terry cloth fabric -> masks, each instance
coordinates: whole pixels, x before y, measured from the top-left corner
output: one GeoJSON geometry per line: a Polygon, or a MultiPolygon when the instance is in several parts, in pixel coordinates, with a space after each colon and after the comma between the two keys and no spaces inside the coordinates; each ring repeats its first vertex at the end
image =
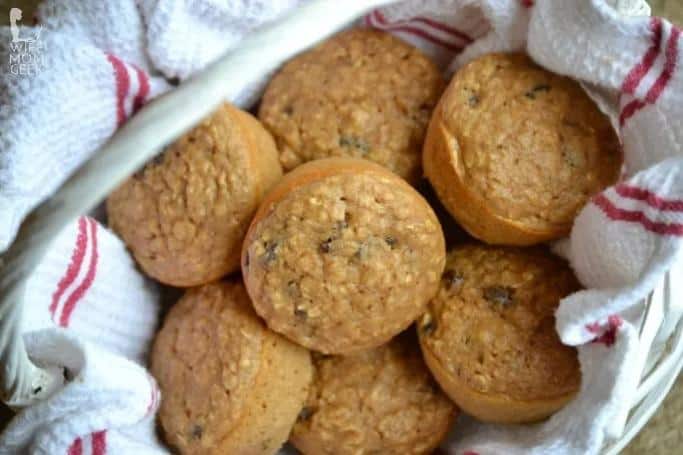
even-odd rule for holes
{"type": "MultiPolygon", "coordinates": [[[[582,389],[570,404],[544,423],[521,427],[486,425],[464,420],[446,447],[451,454],[595,454],[606,440],[621,433],[648,347],[640,343],[639,326],[644,309],[641,299],[658,286],[667,270],[675,277],[683,274],[683,79],[680,31],[665,20],[647,17],[648,10],[640,0],[422,0],[406,0],[367,14],[358,24],[388,31],[426,51],[449,73],[481,54],[493,51],[526,51],[543,67],[579,80],[612,118],[622,140],[625,162],[624,177],[619,184],[595,196],[579,215],[570,237],[555,247],[567,257],[586,289],[563,299],[557,314],[557,329],[564,342],[578,347],[582,373],[582,389]]],[[[5,70],[0,81],[0,251],[8,245],[25,214],[52,191],[146,101],[170,88],[167,78],[186,79],[238,43],[245,34],[296,6],[296,1],[228,0],[112,0],[56,0],[38,10],[39,28],[22,28],[20,33],[44,41],[42,66],[36,74],[18,77],[5,70]]],[[[75,222],[65,240],[36,272],[35,290],[24,304],[42,306],[41,331],[26,325],[26,340],[33,357],[45,364],[66,366],[77,377],[46,401],[21,412],[0,440],[0,452],[21,446],[42,453],[153,453],[162,449],[149,431],[147,407],[156,408],[155,388],[142,369],[122,356],[135,360],[148,349],[148,325],[123,322],[140,336],[125,346],[105,346],[85,327],[112,306],[103,299],[122,282],[97,273],[81,299],[93,298],[87,310],[79,303],[68,317],[71,287],[57,293],[60,283],[76,254],[81,223],[97,226],[86,218],[75,222]],[[119,373],[136,380],[108,382],[101,378],[119,373]],[[68,319],[66,328],[43,328],[68,319]],[[129,412],[103,412],[116,408],[129,412]]],[[[138,276],[129,285],[137,290],[140,302],[119,302],[121,312],[135,312],[145,299],[155,300],[144,279],[138,276]]],[[[106,259],[104,249],[98,256],[133,277],[132,261],[122,253],[106,259]]],[[[683,302],[681,286],[671,288],[674,320],[683,302]]],[[[4,46],[3,63],[16,51],[7,45],[10,30],[4,30],[0,42],[4,46]]],[[[669,320],[665,333],[677,322],[669,320]]]]}
{"type": "Polygon", "coordinates": [[[22,329],[30,358],[38,364],[59,372],[64,378],[65,386],[45,401],[20,412],[0,438],[0,453],[82,454],[85,446],[92,445],[92,454],[103,454],[103,448],[110,447],[110,453],[159,453],[162,449],[155,438],[153,416],[159,402],[159,393],[154,381],[143,367],[151,340],[157,327],[159,308],[159,294],[157,286],[138,272],[124,245],[116,236],[93,219],[83,216],[66,227],[57,237],[27,282],[24,298],[22,329]]]}

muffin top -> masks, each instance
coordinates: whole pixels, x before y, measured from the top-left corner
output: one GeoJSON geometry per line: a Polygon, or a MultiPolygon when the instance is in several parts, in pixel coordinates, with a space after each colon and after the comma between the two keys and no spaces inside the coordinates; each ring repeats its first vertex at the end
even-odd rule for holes
{"type": "Polygon", "coordinates": [[[315,159],[336,156],[362,158],[381,164],[414,184],[420,176],[421,148],[430,115],[444,88],[443,78],[437,67],[417,49],[387,33],[366,29],[353,29],[339,34],[288,62],[272,80],[266,89],[258,116],[275,137],[284,169],[289,170],[304,162],[315,159]]]}
{"type": "Polygon", "coordinates": [[[398,336],[386,345],[347,356],[314,356],[314,379],[307,403],[301,412],[290,438],[294,445],[305,454],[370,454],[374,453],[391,454],[426,454],[436,447],[448,431],[456,413],[456,408],[438,387],[425,366],[412,331],[398,336]]]}
{"type": "Polygon", "coordinates": [[[242,266],[246,284],[256,310],[272,329],[311,349],[327,353],[343,353],[379,346],[404,329],[423,312],[429,299],[435,294],[445,259],[444,239],[438,220],[425,200],[407,183],[383,168],[367,161],[347,159],[327,159],[305,164],[287,175],[264,200],[255,217],[244,244],[242,266]]]}
{"type": "Polygon", "coordinates": [[[263,345],[266,341],[267,329],[253,311],[247,294],[241,282],[212,284],[190,289],[170,311],[161,330],[156,338],[151,359],[151,370],[165,392],[159,414],[168,441],[187,453],[213,447],[219,443],[239,420],[249,398],[249,392],[260,370],[263,345]]]}
{"type": "Polygon", "coordinates": [[[575,216],[591,196],[617,180],[621,165],[621,156],[618,138],[607,116],[603,115],[576,81],[551,73],[538,66],[525,55],[489,54],[470,63],[456,73],[441,102],[441,122],[452,143],[453,164],[464,187],[496,216],[522,225],[531,230],[559,230],[567,233],[575,216]]]}
{"type": "Polygon", "coordinates": [[[192,286],[214,280],[238,268],[241,243],[251,218],[263,194],[282,175],[273,141],[253,117],[225,103],[213,114],[170,146],[156,159],[124,183],[108,198],[107,205],[110,225],[123,239],[145,272],[164,283],[176,286],[192,286]]]}
{"type": "Polygon", "coordinates": [[[523,249],[466,245],[449,252],[438,295],[430,302],[428,312],[420,319],[418,330],[422,346],[438,359],[442,367],[472,389],[485,394],[509,397],[516,400],[534,400],[552,398],[570,393],[578,389],[580,374],[576,350],[561,343],[554,328],[554,312],[561,298],[579,289],[579,284],[567,264],[541,248],[523,249]]]}

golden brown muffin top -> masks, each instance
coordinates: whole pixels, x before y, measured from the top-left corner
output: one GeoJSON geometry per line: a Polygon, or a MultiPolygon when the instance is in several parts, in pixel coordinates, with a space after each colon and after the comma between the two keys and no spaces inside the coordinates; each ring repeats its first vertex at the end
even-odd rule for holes
{"type": "Polygon", "coordinates": [[[121,185],[109,198],[107,204],[110,225],[124,240],[145,272],[149,275],[167,284],[178,286],[191,286],[211,281],[235,270],[239,265],[239,253],[242,239],[259,201],[265,191],[281,174],[271,139],[273,159],[270,164],[276,171],[260,169],[266,164],[254,155],[268,155],[260,139],[267,132],[253,130],[262,127],[244,122],[247,115],[226,103],[200,124],[167,148],[163,154],[121,185]]]}
{"type": "Polygon", "coordinates": [[[473,61],[456,73],[442,100],[442,123],[453,139],[453,161],[464,184],[488,206],[491,211],[506,219],[522,223],[531,229],[549,229],[568,228],[589,197],[617,180],[621,165],[619,141],[608,118],[602,114],[576,81],[549,72],[538,66],[525,55],[490,54],[473,61]]]}
{"type": "Polygon", "coordinates": [[[428,300],[435,294],[445,259],[444,239],[438,220],[426,201],[410,186],[387,170],[367,161],[346,159],[329,159],[309,163],[288,174],[265,199],[256,216],[245,241],[243,253],[243,274],[256,309],[272,329],[311,349],[329,353],[345,353],[380,345],[405,328],[424,311],[428,300]]]}
{"type": "Polygon", "coordinates": [[[434,355],[444,368],[474,390],[486,394],[507,396],[519,400],[528,400],[552,398],[577,390],[581,379],[576,350],[561,343],[555,330],[554,312],[561,298],[579,289],[579,283],[566,263],[541,248],[524,249],[467,245],[457,248],[449,253],[439,292],[429,305],[429,310],[419,322],[419,332],[422,345],[434,355]]]}
{"type": "Polygon", "coordinates": [[[273,78],[265,92],[260,109],[259,117],[275,137],[283,167],[289,170],[306,161],[326,157],[341,156],[367,159],[383,165],[413,183],[420,177],[421,148],[430,115],[444,88],[444,81],[438,68],[416,48],[387,33],[365,29],[353,29],[341,33],[293,59],[273,78]]]}
{"type": "Polygon", "coordinates": [[[443,393],[430,375],[423,361],[413,333],[399,335],[386,345],[349,356],[314,356],[315,375],[309,397],[292,432],[291,441],[305,454],[401,454],[426,454],[436,447],[447,432],[455,417],[456,407],[443,393]]]}
{"type": "Polygon", "coordinates": [[[221,282],[190,289],[170,311],[155,341],[151,358],[151,370],[164,393],[159,415],[167,441],[185,453],[204,453],[220,446],[220,442],[229,435],[231,430],[240,420],[254,382],[261,368],[261,357],[267,329],[253,311],[247,294],[242,284],[221,282]]]}

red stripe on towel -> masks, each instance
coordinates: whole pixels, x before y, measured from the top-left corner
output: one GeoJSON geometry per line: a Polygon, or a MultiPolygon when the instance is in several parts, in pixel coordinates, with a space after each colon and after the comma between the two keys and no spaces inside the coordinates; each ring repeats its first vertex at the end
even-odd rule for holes
{"type": "Polygon", "coordinates": [[[82,455],[83,450],[83,446],[81,438],[77,438],[72,444],[69,448],[67,454],[70,455],[82,455]]]}
{"type": "Polygon", "coordinates": [[[623,209],[617,207],[602,193],[593,198],[592,203],[601,209],[607,217],[615,221],[635,222],[641,225],[647,230],[656,234],[662,235],[683,236],[683,224],[675,223],[666,223],[654,221],[648,218],[643,212],[623,209]]]}
{"type": "Polygon", "coordinates": [[[616,193],[625,198],[641,201],[654,208],[664,211],[683,212],[683,200],[666,199],[646,189],[625,184],[620,184],[615,187],[616,193]]]}
{"type": "Polygon", "coordinates": [[[98,432],[93,433],[91,438],[92,440],[92,455],[104,455],[106,452],[106,429],[98,432]]]}
{"type": "Polygon", "coordinates": [[[59,301],[66,290],[74,281],[79,273],[85,253],[87,242],[86,230],[87,228],[87,222],[85,217],[80,217],[78,221],[78,233],[74,249],[67,269],[57,285],[57,288],[53,294],[51,303],[49,310],[53,318],[58,305],[59,301]]]}
{"type": "Polygon", "coordinates": [[[637,112],[647,105],[642,100],[633,100],[624,107],[621,112],[619,120],[620,126],[623,126],[628,119],[630,118],[637,112]]]}
{"type": "Polygon", "coordinates": [[[90,224],[90,228],[92,249],[90,257],[89,267],[86,275],[81,283],[68,298],[65,304],[60,317],[59,325],[63,327],[68,327],[71,315],[73,312],[78,302],[86,293],[91,286],[94,280],[96,274],[99,256],[98,252],[97,233],[97,224],[93,219],[87,218],[90,224]]]}
{"type": "Polygon", "coordinates": [[[672,27],[671,33],[667,43],[667,47],[665,53],[665,62],[663,70],[653,85],[646,94],[644,101],[639,100],[635,100],[626,105],[622,111],[620,117],[620,125],[623,126],[627,120],[637,112],[648,104],[652,104],[656,103],[661,94],[668,85],[675,71],[678,59],[678,43],[681,32],[678,28],[672,27]]]}
{"type": "Polygon", "coordinates": [[[607,325],[603,332],[602,328],[598,322],[586,325],[586,329],[590,332],[599,335],[590,342],[594,343],[603,343],[605,346],[610,347],[616,342],[616,337],[618,330],[624,322],[618,315],[609,315],[607,325]]]}
{"type": "Polygon", "coordinates": [[[671,33],[667,45],[665,53],[665,62],[663,71],[652,87],[648,92],[646,96],[646,102],[653,104],[657,101],[663,91],[668,85],[675,71],[678,60],[678,43],[681,33],[679,29],[672,27],[671,33]]]}
{"type": "Polygon", "coordinates": [[[629,72],[624,81],[621,89],[623,93],[633,94],[635,90],[642,80],[652,67],[655,61],[660,49],[662,37],[662,22],[661,18],[653,17],[650,22],[650,28],[652,31],[652,42],[650,47],[644,55],[641,61],[629,72]]]}
{"type": "Polygon", "coordinates": [[[412,19],[412,21],[421,22],[430,26],[434,28],[450,34],[470,44],[473,40],[469,35],[448,25],[430,18],[426,17],[417,17],[412,19]]]}
{"type": "Polygon", "coordinates": [[[367,17],[370,24],[382,30],[408,33],[424,39],[432,43],[448,49],[454,52],[458,52],[462,50],[462,46],[457,45],[443,40],[440,38],[428,33],[428,32],[419,28],[403,24],[393,24],[389,23],[379,10],[376,10],[367,17]]]}
{"type": "Polygon", "coordinates": [[[126,120],[125,104],[125,99],[128,93],[130,86],[130,81],[128,73],[124,63],[117,57],[111,54],[106,54],[108,60],[113,67],[116,83],[117,113],[117,127],[120,127],[126,120]]]}
{"type": "Polygon", "coordinates": [[[137,76],[139,89],[137,94],[134,99],[133,104],[133,113],[137,112],[144,104],[146,100],[150,90],[149,79],[146,73],[142,70],[136,66],[134,66],[137,76]]]}

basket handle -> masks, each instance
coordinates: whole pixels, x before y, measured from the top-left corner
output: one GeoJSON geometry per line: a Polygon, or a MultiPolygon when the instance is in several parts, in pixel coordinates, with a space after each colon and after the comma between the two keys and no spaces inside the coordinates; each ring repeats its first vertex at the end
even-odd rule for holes
{"type": "Polygon", "coordinates": [[[286,60],[343,27],[369,10],[390,3],[395,0],[358,0],[341,2],[334,0],[310,0],[283,19],[246,38],[237,49],[217,61],[202,72],[148,105],[127,122],[98,152],[69,178],[53,196],[37,207],[22,225],[14,242],[0,258],[0,360],[0,398],[12,407],[23,407],[44,399],[63,383],[62,373],[37,367],[29,360],[20,331],[23,291],[27,278],[43,256],[51,240],[74,218],[93,209],[121,182],[156,154],[167,144],[195,125],[219,106],[223,100],[234,99],[245,88],[265,74],[272,72],[286,60]]]}

